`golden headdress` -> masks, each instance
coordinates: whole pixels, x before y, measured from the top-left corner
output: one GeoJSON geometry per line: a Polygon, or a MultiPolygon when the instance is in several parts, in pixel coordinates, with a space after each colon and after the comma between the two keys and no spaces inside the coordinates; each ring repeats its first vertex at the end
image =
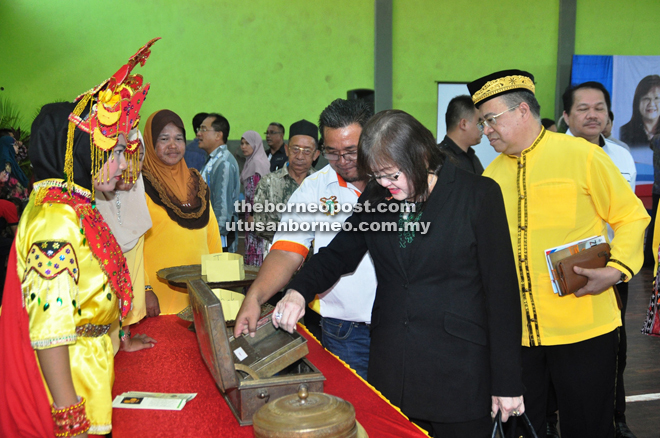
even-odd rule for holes
{"type": "Polygon", "coordinates": [[[128,137],[131,131],[138,128],[140,120],[139,112],[149,90],[150,84],[143,85],[143,77],[138,74],[130,74],[137,64],[143,66],[151,53],[150,48],[160,37],[153,39],[141,48],[114,75],[102,83],[77,97],[74,101],[79,103],[70,115],[65,168],[67,183],[73,184],[73,137],[75,126],[90,135],[92,160],[92,175],[97,175],[103,165],[109,157],[118,140],[119,134],[124,134],[127,141],[127,147],[125,153],[127,160],[134,164],[128,168],[133,170],[132,175],[124,175],[135,180],[139,159],[139,140],[138,136],[128,137]],[[90,107],[89,113],[85,119],[80,117],[88,103],[90,107]]]}

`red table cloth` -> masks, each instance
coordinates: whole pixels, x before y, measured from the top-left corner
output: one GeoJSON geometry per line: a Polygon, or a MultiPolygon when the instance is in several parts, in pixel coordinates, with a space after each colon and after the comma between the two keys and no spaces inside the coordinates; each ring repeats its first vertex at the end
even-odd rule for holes
{"type": "MultiPolygon", "coordinates": [[[[132,353],[120,352],[115,356],[115,381],[113,389],[113,397],[124,392],[133,391],[176,393],[198,393],[197,397],[191,401],[180,411],[143,410],[137,409],[113,409],[113,438],[136,437],[254,437],[252,426],[240,426],[227,405],[202,359],[195,334],[188,330],[189,323],[172,314],[148,319],[133,328],[133,333],[145,333],[159,341],[154,348],[132,353]]],[[[355,408],[357,421],[363,426],[371,438],[391,437],[395,438],[428,436],[391,405],[374,389],[360,378],[342,362],[323,348],[303,327],[300,332],[308,339],[309,354],[308,359],[325,375],[324,392],[351,402],[355,408]]]]}

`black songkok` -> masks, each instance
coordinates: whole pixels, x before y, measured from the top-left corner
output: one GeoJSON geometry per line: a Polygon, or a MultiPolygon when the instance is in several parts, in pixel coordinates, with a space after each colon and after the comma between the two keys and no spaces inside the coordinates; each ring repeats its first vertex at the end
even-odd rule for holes
{"type": "Polygon", "coordinates": [[[522,90],[528,90],[535,94],[534,76],[529,72],[518,70],[504,70],[486,76],[476,80],[468,84],[468,89],[472,97],[473,102],[477,108],[483,103],[495,97],[508,93],[522,90]]]}
{"type": "Polygon", "coordinates": [[[294,123],[290,126],[289,133],[289,139],[290,139],[297,135],[306,135],[313,138],[318,144],[318,127],[314,124],[304,119],[294,123]]]}

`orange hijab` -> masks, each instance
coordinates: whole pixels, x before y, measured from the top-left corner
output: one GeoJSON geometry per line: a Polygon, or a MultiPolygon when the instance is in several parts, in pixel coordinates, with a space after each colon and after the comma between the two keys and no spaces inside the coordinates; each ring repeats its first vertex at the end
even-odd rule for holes
{"type": "Polygon", "coordinates": [[[179,201],[174,204],[189,204],[196,196],[196,192],[189,190],[194,187],[193,177],[183,158],[176,165],[168,165],[162,162],[158,157],[155,150],[155,141],[158,137],[163,129],[167,124],[172,123],[176,126],[181,129],[185,139],[185,128],[180,116],[169,110],[161,110],[152,114],[147,120],[144,131],[144,138],[146,153],[143,168],[157,180],[170,198],[174,197],[179,201]]]}

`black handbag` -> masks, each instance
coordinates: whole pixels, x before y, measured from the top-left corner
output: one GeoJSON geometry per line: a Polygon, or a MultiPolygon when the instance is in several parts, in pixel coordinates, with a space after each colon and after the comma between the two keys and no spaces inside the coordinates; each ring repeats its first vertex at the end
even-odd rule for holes
{"type": "MultiPolygon", "coordinates": [[[[526,432],[523,438],[539,438],[535,431],[528,417],[524,412],[519,416],[509,416],[509,422],[512,418],[515,419],[519,419],[523,422],[526,432]]],[[[498,438],[498,433],[500,438],[507,438],[504,432],[503,425],[501,418],[501,412],[498,411],[497,415],[493,422],[493,429],[491,438],[498,438]]]]}

